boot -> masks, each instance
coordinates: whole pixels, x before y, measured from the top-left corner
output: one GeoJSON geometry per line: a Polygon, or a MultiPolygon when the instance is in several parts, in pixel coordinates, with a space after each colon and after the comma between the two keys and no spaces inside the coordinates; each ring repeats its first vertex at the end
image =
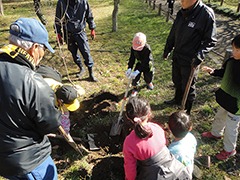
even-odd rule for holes
{"type": "Polygon", "coordinates": [[[185,109],[188,110],[186,112],[189,116],[190,114],[190,112],[192,108],[193,102],[194,101],[188,101],[188,99],[185,105],[185,109]]]}
{"type": "Polygon", "coordinates": [[[84,67],[83,67],[82,63],[78,63],[77,65],[79,66],[80,70],[76,75],[77,78],[81,76],[82,76],[85,71],[84,67]]]}
{"type": "Polygon", "coordinates": [[[164,101],[164,103],[171,105],[175,104],[180,105],[181,104],[182,96],[182,91],[177,89],[175,91],[175,97],[173,99],[164,101]]]}
{"type": "Polygon", "coordinates": [[[100,81],[93,75],[93,67],[88,67],[89,75],[90,82],[91,81],[96,82],[100,81]]]}

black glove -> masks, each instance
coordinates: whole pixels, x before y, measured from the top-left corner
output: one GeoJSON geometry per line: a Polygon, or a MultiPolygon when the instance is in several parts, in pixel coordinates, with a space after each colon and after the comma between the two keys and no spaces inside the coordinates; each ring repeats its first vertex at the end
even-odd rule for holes
{"type": "Polygon", "coordinates": [[[192,61],[191,65],[192,67],[196,67],[200,64],[201,64],[202,61],[197,58],[193,58],[192,61]]]}

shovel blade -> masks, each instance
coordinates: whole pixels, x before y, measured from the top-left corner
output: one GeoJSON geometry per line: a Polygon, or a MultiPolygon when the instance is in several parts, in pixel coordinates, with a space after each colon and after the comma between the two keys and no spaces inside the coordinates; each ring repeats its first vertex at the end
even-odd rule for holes
{"type": "Polygon", "coordinates": [[[110,134],[108,135],[113,136],[120,135],[121,134],[121,130],[123,125],[122,117],[119,117],[118,121],[117,122],[113,122],[110,132],[110,134]]]}

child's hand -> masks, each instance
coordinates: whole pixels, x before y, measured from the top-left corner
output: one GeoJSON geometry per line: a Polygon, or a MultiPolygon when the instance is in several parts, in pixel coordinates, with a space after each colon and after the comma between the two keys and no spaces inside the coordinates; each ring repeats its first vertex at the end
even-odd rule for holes
{"type": "Polygon", "coordinates": [[[135,70],[137,71],[133,71],[130,75],[129,80],[130,78],[135,79],[138,74],[140,73],[139,70],[135,70]]]}
{"type": "Polygon", "coordinates": [[[214,69],[210,68],[211,67],[204,66],[203,68],[202,66],[202,71],[205,71],[211,74],[214,72],[214,69]]]}
{"type": "Polygon", "coordinates": [[[129,77],[131,73],[132,69],[130,68],[129,68],[126,73],[126,76],[129,77]]]}

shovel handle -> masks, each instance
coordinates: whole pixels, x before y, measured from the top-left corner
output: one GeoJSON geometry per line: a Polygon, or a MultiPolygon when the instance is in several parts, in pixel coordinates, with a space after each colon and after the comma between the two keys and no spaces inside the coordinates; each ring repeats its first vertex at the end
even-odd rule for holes
{"type": "MultiPolygon", "coordinates": [[[[46,135],[49,137],[57,138],[61,139],[63,139],[66,138],[62,135],[60,135],[56,134],[50,133],[46,135]]],[[[88,142],[92,140],[90,140],[77,137],[72,137],[73,140],[76,141],[88,142]]]]}
{"type": "MultiPolygon", "coordinates": [[[[128,83],[126,91],[124,97],[121,109],[119,116],[118,120],[119,119],[121,119],[124,107],[125,103],[128,93],[130,85],[132,79],[131,77],[128,83]]],[[[119,122],[118,121],[118,123],[119,123],[119,122]]]]}
{"type": "Polygon", "coordinates": [[[185,89],[183,97],[181,104],[181,108],[179,109],[183,110],[187,99],[190,88],[194,75],[196,68],[195,66],[192,66],[190,75],[185,89]]]}
{"type": "Polygon", "coordinates": [[[60,132],[64,137],[69,144],[70,145],[83,157],[83,155],[79,148],[72,138],[71,135],[66,133],[62,127],[63,126],[59,126],[59,128],[58,128],[60,132]]]}

